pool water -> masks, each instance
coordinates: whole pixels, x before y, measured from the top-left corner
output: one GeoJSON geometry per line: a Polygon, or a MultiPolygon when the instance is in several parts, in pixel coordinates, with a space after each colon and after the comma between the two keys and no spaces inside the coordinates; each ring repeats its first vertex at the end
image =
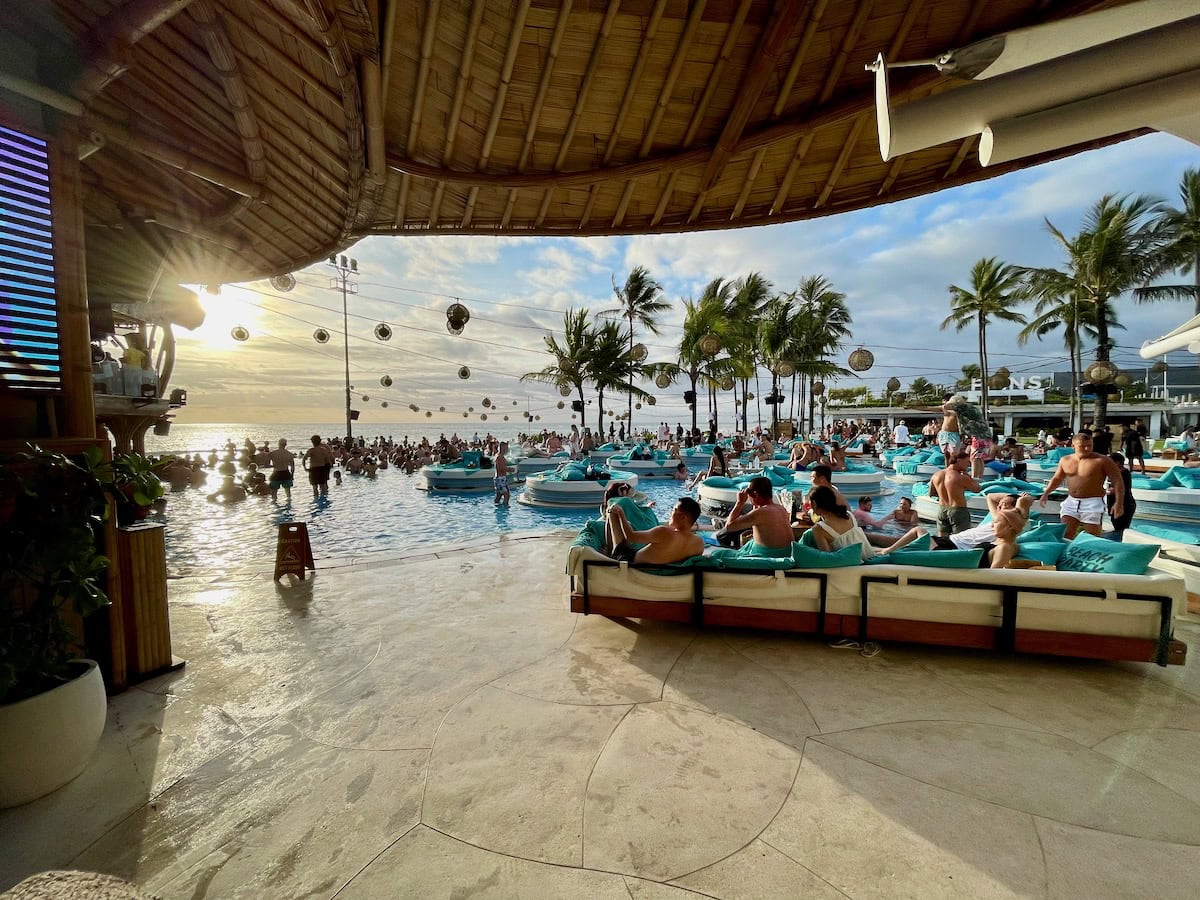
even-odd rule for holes
{"type": "MultiPolygon", "coordinates": [[[[168,566],[172,573],[222,571],[273,560],[279,523],[306,522],[315,559],[407,552],[426,546],[471,540],[502,532],[563,528],[574,530],[599,514],[596,507],[563,510],[527,506],[516,501],[522,486],[513,486],[510,506],[495,506],[492,492],[428,492],[417,488],[422,479],[391,467],[372,478],[346,475],[341,486],[331,483],[328,497],[314,501],[304,473],[299,471],[291,503],[285,503],[282,490],[277,504],[268,496],[252,496],[241,502],[227,505],[208,501],[206,495],[220,483],[220,476],[210,473],[208,488],[187,488],[168,495],[166,513],[149,517],[151,521],[165,522],[168,566]]],[[[640,479],[639,488],[653,501],[662,520],[683,492],[683,483],[670,479],[640,479]]],[[[877,519],[889,512],[909,489],[901,484],[892,493],[877,497],[871,514],[877,519]]]]}

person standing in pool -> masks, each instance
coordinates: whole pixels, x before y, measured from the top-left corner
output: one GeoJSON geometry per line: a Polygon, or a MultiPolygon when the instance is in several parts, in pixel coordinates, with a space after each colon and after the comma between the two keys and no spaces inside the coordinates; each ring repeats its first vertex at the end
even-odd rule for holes
{"type": "Polygon", "coordinates": [[[1066,479],[1069,495],[1060,506],[1060,520],[1067,525],[1064,539],[1072,540],[1081,528],[1089,534],[1100,536],[1105,506],[1105,480],[1110,479],[1115,497],[1109,514],[1116,520],[1123,517],[1126,497],[1125,482],[1113,460],[1094,452],[1092,435],[1088,432],[1078,432],[1072,439],[1074,453],[1060,459],[1056,472],[1046,486],[1039,500],[1039,505],[1044,506],[1049,495],[1066,479]]]}
{"type": "Polygon", "coordinates": [[[509,468],[506,456],[508,449],[508,443],[502,442],[499,447],[499,451],[494,460],[495,471],[494,480],[495,499],[494,504],[499,505],[502,501],[505,506],[509,505],[510,499],[510,491],[508,485],[508,478],[509,468]]]}
{"type": "Polygon", "coordinates": [[[303,463],[308,472],[309,481],[312,488],[314,500],[320,495],[327,495],[329,478],[333,463],[333,456],[331,450],[321,442],[320,435],[311,435],[312,448],[304,453],[303,463]]]}
{"type": "Polygon", "coordinates": [[[273,502],[277,500],[277,496],[280,486],[285,490],[287,501],[291,502],[291,491],[293,484],[295,464],[295,455],[286,449],[288,440],[280,438],[277,449],[270,452],[269,459],[272,471],[269,481],[269,485],[273,502]]]}
{"type": "Polygon", "coordinates": [[[1113,527],[1114,540],[1123,541],[1123,532],[1130,527],[1133,518],[1136,512],[1137,502],[1132,493],[1132,471],[1124,466],[1125,460],[1121,453],[1112,453],[1109,458],[1118,466],[1124,486],[1125,503],[1122,514],[1118,516],[1113,513],[1117,496],[1115,482],[1109,481],[1105,499],[1113,527]]]}
{"type": "Polygon", "coordinates": [[[962,452],[956,455],[948,468],[941,469],[933,475],[930,482],[929,495],[935,497],[939,503],[937,521],[938,535],[945,537],[971,528],[971,519],[965,496],[967,491],[979,492],[980,484],[965,471],[970,461],[970,453],[962,452]]]}

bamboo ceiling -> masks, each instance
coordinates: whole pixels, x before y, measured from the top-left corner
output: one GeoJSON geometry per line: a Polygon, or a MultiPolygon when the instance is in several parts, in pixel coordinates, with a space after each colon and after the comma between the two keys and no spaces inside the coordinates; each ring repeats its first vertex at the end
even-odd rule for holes
{"type": "MultiPolygon", "coordinates": [[[[975,138],[882,162],[875,133],[873,79],[863,66],[882,50],[889,60],[919,60],[1006,30],[1118,4],[1089,0],[506,0],[54,0],[11,5],[8,26],[38,51],[38,82],[78,104],[92,287],[112,279],[224,282],[287,272],[326,256],[366,234],[624,234],[737,227],[810,218],[896,200],[995,175],[1048,157],[982,170],[973,153],[975,138]]],[[[893,74],[893,93],[910,98],[955,86],[931,69],[900,69],[893,74]]]]}

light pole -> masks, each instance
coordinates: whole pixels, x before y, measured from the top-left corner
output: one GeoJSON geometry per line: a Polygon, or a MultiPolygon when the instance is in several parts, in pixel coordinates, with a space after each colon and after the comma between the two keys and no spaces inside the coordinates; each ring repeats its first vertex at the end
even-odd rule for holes
{"type": "Polygon", "coordinates": [[[350,280],[350,275],[358,275],[358,264],[356,259],[341,255],[339,263],[338,255],[330,255],[329,262],[337,274],[331,278],[331,288],[340,289],[343,300],[343,325],[345,372],[345,435],[348,442],[352,437],[352,419],[349,356],[348,314],[348,294],[357,293],[358,283],[350,280]]]}

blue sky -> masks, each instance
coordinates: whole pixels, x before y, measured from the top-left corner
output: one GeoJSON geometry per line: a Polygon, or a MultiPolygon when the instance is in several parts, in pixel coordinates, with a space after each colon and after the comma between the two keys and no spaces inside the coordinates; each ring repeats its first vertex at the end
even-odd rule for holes
{"type": "MultiPolygon", "coordinates": [[[[552,388],[518,382],[518,376],[547,364],[541,335],[561,327],[563,310],[579,305],[597,311],[614,306],[612,286],[638,264],[648,266],[672,304],[659,336],[641,336],[653,359],[672,359],[682,315],[681,298],[697,296],[711,279],[759,272],[784,293],[809,274],[823,274],[848,297],[854,332],[840,359],[860,343],[875,352],[876,365],[860,379],[843,379],[837,386],[881,386],[893,374],[906,386],[917,375],[944,382],[977,357],[974,333],[938,330],[949,310],[948,285],[967,283],[971,266],[985,255],[1021,265],[1059,265],[1060,259],[1043,223],[1047,219],[1069,235],[1077,231],[1086,210],[1105,193],[1150,193],[1177,203],[1179,178],[1186,167],[1200,165],[1200,148],[1169,136],[1156,134],[1018,173],[908,201],[806,222],[706,233],[604,238],[501,238],[456,236],[365,239],[346,253],[359,261],[358,294],[349,298],[352,378],[366,433],[370,423],[428,422],[432,430],[481,426],[479,415],[516,420],[527,407],[548,424],[569,422],[552,388]],[[461,338],[445,331],[445,308],[459,297],[473,315],[461,338]],[[371,332],[377,322],[389,322],[396,333],[388,343],[377,342],[371,332]],[[461,364],[473,370],[466,382],[456,375],[461,364]],[[498,412],[481,405],[485,397],[503,406],[498,412]],[[389,389],[379,385],[384,374],[394,381],[389,389]]],[[[196,333],[181,332],[174,385],[189,388],[189,404],[179,422],[339,422],[343,406],[341,295],[329,289],[329,266],[315,266],[297,273],[298,288],[280,296],[265,282],[225,287],[217,297],[203,296],[210,320],[196,333]],[[228,337],[233,324],[246,325],[252,337],[239,345],[228,337]],[[311,337],[316,325],[332,331],[334,340],[319,346],[311,337]]],[[[1060,338],[1018,347],[1015,327],[1001,324],[989,328],[989,362],[1025,376],[1067,368],[1060,338]]],[[[1123,299],[1116,360],[1137,366],[1137,346],[1189,318],[1185,304],[1138,305],[1123,299]]],[[[634,416],[638,423],[685,420],[681,385],[658,392],[657,407],[634,416]]],[[[1168,360],[1174,365],[1196,365],[1195,357],[1181,352],[1168,360]]],[[[732,412],[731,399],[721,406],[726,420],[732,412]]]]}

